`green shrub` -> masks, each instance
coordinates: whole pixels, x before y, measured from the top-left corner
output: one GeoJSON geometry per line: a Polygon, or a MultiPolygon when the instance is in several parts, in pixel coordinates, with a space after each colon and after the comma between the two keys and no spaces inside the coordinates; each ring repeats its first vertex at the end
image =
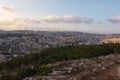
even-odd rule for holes
{"type": "Polygon", "coordinates": [[[17,80],[21,80],[26,77],[32,76],[36,73],[34,69],[30,68],[26,68],[18,70],[17,75],[16,73],[16,78],[17,80]]]}
{"type": "Polygon", "coordinates": [[[47,67],[46,66],[37,64],[35,67],[36,75],[42,76],[45,75],[49,74],[51,72],[51,68],[47,67]]]}
{"type": "Polygon", "coordinates": [[[5,74],[1,76],[0,80],[15,80],[13,76],[5,74]]]}

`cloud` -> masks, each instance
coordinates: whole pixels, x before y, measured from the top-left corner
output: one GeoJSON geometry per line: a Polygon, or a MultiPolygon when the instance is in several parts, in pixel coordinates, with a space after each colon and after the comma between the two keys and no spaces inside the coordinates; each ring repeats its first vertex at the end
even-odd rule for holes
{"type": "Polygon", "coordinates": [[[120,23],[120,16],[117,16],[107,19],[109,22],[114,23],[120,23]]]}
{"type": "Polygon", "coordinates": [[[55,23],[61,21],[61,18],[58,16],[46,16],[48,17],[43,17],[42,20],[46,22],[50,22],[55,23]]]}
{"type": "Polygon", "coordinates": [[[12,13],[15,11],[11,8],[6,6],[0,5],[0,11],[5,12],[9,13],[7,12],[12,13]]]}
{"type": "Polygon", "coordinates": [[[99,21],[98,20],[97,24],[103,24],[105,22],[99,21]]]}
{"type": "Polygon", "coordinates": [[[34,19],[30,18],[16,18],[15,21],[17,19],[20,23],[24,23],[31,24],[38,24],[42,22],[39,20],[34,19]]]}
{"type": "Polygon", "coordinates": [[[0,26],[4,28],[2,29],[26,29],[26,27],[29,28],[33,27],[40,24],[41,22],[42,21],[38,20],[27,18],[13,18],[15,19],[7,20],[1,20],[0,22],[0,26]]]}
{"type": "Polygon", "coordinates": [[[43,16],[42,21],[52,23],[83,23],[88,24],[93,22],[93,19],[90,17],[86,17],[72,16],[62,16],[64,17],[56,16],[46,16],[48,17],[44,17],[43,16]]]}

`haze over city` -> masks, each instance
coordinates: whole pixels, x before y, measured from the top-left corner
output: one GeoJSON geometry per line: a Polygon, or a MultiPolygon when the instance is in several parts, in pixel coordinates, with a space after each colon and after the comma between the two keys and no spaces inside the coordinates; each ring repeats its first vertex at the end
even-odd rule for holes
{"type": "Polygon", "coordinates": [[[3,30],[31,30],[50,31],[78,31],[83,32],[102,33],[120,33],[120,4],[119,6],[120,0],[78,0],[0,0],[0,29],[3,30]]]}

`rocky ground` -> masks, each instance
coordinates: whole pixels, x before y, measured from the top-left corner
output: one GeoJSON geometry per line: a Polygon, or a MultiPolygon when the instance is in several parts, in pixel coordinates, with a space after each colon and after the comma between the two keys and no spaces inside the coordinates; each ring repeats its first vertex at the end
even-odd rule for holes
{"type": "Polygon", "coordinates": [[[5,61],[6,59],[5,55],[1,54],[0,55],[0,63],[5,61]]]}
{"type": "Polygon", "coordinates": [[[52,64],[48,64],[47,66],[52,68],[52,72],[48,75],[44,76],[40,76],[28,77],[23,80],[120,80],[120,55],[116,54],[111,54],[111,55],[96,57],[97,58],[83,59],[77,60],[65,61],[57,62],[52,64]]]}

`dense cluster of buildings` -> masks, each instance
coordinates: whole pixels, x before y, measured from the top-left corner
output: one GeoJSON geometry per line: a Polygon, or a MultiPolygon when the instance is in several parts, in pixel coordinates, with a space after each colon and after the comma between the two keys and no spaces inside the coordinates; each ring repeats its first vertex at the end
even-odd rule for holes
{"type": "Polygon", "coordinates": [[[99,44],[99,40],[104,36],[102,35],[96,34],[92,34],[77,32],[52,32],[36,31],[0,31],[0,53],[18,54],[20,54],[25,53],[23,54],[37,53],[44,49],[51,47],[67,46],[70,45],[79,45],[83,44],[87,45],[92,44],[99,44]]]}

